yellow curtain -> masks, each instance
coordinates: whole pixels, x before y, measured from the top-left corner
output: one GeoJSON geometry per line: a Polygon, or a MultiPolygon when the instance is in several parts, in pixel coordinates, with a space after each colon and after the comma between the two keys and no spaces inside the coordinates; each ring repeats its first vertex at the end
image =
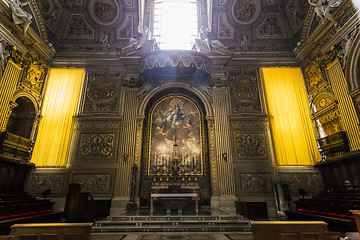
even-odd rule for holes
{"type": "Polygon", "coordinates": [[[46,86],[38,132],[31,161],[38,167],[64,167],[66,166],[73,128],[73,117],[76,113],[78,106],[84,72],[84,69],[62,69],[52,68],[50,71],[46,86]]]}
{"type": "Polygon", "coordinates": [[[268,110],[270,117],[270,123],[273,142],[275,149],[275,153],[277,165],[287,166],[312,165],[321,159],[316,143],[314,131],[311,120],[308,102],[302,74],[300,68],[262,68],[265,92],[268,110]]]}

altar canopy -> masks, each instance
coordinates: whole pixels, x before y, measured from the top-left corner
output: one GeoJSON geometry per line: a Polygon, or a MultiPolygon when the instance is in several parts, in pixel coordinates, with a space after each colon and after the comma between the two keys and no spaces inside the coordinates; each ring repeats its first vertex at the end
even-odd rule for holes
{"type": "Polygon", "coordinates": [[[181,175],[203,175],[202,151],[203,146],[202,139],[202,115],[195,103],[190,99],[181,95],[171,95],[163,98],[158,101],[152,109],[150,119],[151,119],[150,128],[149,154],[148,175],[169,175],[173,173],[174,159],[178,159],[178,169],[177,173],[181,175]]]}

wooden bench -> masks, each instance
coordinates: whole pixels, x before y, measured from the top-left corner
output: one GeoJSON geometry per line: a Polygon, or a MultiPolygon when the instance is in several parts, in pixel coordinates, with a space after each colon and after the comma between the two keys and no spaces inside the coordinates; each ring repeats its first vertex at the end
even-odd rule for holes
{"type": "Polygon", "coordinates": [[[327,223],[320,221],[262,221],[252,221],[252,228],[253,240],[340,240],[340,234],[333,232],[328,232],[327,227],[327,223]]]}
{"type": "Polygon", "coordinates": [[[44,223],[40,224],[16,224],[11,227],[11,232],[9,236],[0,236],[0,240],[90,240],[90,232],[92,223],[44,223]]]}

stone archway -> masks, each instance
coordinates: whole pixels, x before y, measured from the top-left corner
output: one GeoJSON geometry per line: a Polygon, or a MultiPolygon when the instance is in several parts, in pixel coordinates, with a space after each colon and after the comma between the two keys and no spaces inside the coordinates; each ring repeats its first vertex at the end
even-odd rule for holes
{"type": "Polygon", "coordinates": [[[10,115],[7,127],[7,132],[9,132],[24,138],[30,139],[36,114],[36,110],[34,105],[32,101],[28,98],[23,96],[16,99],[15,102],[16,106],[12,111],[11,115],[10,115]]]}

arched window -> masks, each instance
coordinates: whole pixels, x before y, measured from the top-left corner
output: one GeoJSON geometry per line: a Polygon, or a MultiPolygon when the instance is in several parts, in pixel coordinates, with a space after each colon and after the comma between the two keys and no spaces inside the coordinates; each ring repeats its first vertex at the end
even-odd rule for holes
{"type": "Polygon", "coordinates": [[[197,0],[155,0],[154,3],[153,28],[153,35],[161,50],[169,50],[173,49],[180,50],[191,50],[192,47],[198,34],[198,19],[197,0]]]}

